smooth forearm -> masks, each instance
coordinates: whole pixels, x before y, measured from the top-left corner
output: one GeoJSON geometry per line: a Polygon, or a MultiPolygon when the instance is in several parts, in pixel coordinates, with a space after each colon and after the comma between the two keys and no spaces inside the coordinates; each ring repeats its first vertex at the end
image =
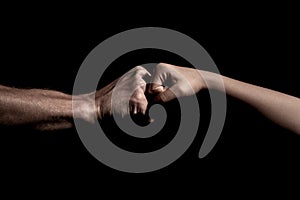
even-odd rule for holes
{"type": "Polygon", "coordinates": [[[247,103],[255,108],[265,116],[274,122],[296,133],[300,134],[300,99],[283,93],[250,84],[236,80],[223,76],[208,72],[204,72],[205,76],[207,77],[209,88],[214,89],[220,90],[221,89],[219,80],[222,79],[225,87],[226,93],[231,96],[243,101],[247,103]]]}

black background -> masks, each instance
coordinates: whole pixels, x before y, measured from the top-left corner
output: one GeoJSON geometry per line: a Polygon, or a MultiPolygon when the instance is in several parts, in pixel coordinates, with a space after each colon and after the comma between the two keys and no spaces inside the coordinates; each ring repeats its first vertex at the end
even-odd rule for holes
{"type": "MultiPolygon", "coordinates": [[[[36,7],[11,7],[1,15],[1,59],[0,84],[24,88],[46,88],[71,93],[75,77],[81,64],[90,51],[105,39],[117,33],[133,28],[148,26],[155,26],[169,28],[179,31],[191,37],[200,43],[212,57],[223,75],[300,97],[298,72],[299,64],[299,33],[297,29],[299,16],[292,5],[271,5],[263,6],[237,5],[241,7],[228,9],[222,8],[218,10],[213,7],[198,7],[192,10],[182,7],[177,11],[171,6],[166,9],[154,9],[149,11],[127,10],[121,13],[113,9],[98,8],[90,12],[88,7],[75,10],[71,7],[49,6],[36,7]]],[[[206,158],[198,159],[197,155],[204,135],[199,134],[185,154],[170,166],[155,172],[143,174],[132,174],[116,171],[100,163],[89,154],[80,140],[75,129],[52,132],[44,132],[15,128],[1,128],[1,181],[4,186],[3,190],[25,188],[28,193],[44,190],[47,194],[56,191],[66,191],[71,185],[71,192],[81,192],[83,187],[100,195],[105,192],[112,195],[119,194],[133,195],[136,190],[141,191],[144,195],[155,194],[159,191],[170,193],[184,191],[201,195],[209,188],[230,188],[226,191],[243,191],[247,194],[265,190],[270,185],[279,190],[295,181],[299,181],[299,170],[300,140],[299,136],[274,124],[247,105],[228,96],[227,116],[223,132],[216,146],[206,158]]],[[[170,56],[165,57],[160,52],[150,53],[145,51],[133,54],[124,60],[124,67],[130,68],[141,62],[168,62],[172,64],[181,64],[180,59],[170,56]]],[[[115,69],[114,74],[107,73],[108,79],[123,74],[115,69]]],[[[203,92],[197,96],[206,98],[207,94],[203,92]]]]}

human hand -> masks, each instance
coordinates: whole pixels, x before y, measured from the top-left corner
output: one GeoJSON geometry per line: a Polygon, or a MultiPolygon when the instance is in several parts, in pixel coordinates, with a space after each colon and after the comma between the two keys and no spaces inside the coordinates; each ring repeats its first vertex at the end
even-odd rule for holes
{"type": "Polygon", "coordinates": [[[147,75],[151,76],[149,72],[144,68],[140,66],[137,66],[126,73],[121,77],[109,84],[103,88],[96,92],[96,99],[97,115],[100,119],[106,115],[112,115],[112,112],[122,115],[122,116],[127,115],[130,113],[135,114],[140,113],[145,114],[147,108],[148,102],[146,98],[144,93],[146,88],[146,83],[142,78],[147,75]]]}
{"type": "Polygon", "coordinates": [[[156,94],[154,101],[159,102],[167,102],[177,97],[187,96],[192,95],[200,91],[201,89],[206,88],[205,82],[201,75],[200,70],[189,68],[181,67],[163,63],[159,63],[155,68],[153,74],[151,83],[147,92],[151,94],[156,94]],[[172,82],[168,88],[164,84],[168,81],[172,82]]]}

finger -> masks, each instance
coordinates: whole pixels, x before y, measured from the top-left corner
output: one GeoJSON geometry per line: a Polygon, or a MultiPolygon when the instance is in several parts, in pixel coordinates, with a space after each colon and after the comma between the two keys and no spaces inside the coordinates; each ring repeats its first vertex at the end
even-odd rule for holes
{"type": "Polygon", "coordinates": [[[147,76],[151,77],[151,75],[146,69],[142,67],[141,71],[140,69],[138,73],[141,77],[143,77],[147,76]]]}
{"type": "Polygon", "coordinates": [[[142,101],[138,102],[135,104],[137,109],[137,113],[140,113],[145,114],[147,109],[147,104],[148,106],[147,99],[146,102],[142,101]]]}
{"type": "Polygon", "coordinates": [[[166,79],[167,79],[167,74],[166,76],[165,72],[160,73],[159,71],[155,70],[154,75],[152,77],[151,83],[149,85],[148,89],[148,93],[153,94],[157,93],[161,93],[161,92],[165,91],[165,90],[164,86],[163,86],[166,79]]]}
{"type": "Polygon", "coordinates": [[[151,94],[155,93],[159,93],[165,91],[164,84],[169,77],[170,71],[171,70],[169,66],[169,65],[161,63],[157,65],[156,65],[154,69],[153,70],[153,74],[151,82],[149,85],[149,87],[148,92],[151,94]]]}
{"type": "Polygon", "coordinates": [[[151,75],[144,67],[140,66],[137,66],[133,68],[124,74],[120,79],[124,81],[127,80],[132,80],[133,76],[135,80],[139,80],[143,78],[143,77],[147,75],[151,76],[151,75]]]}
{"type": "Polygon", "coordinates": [[[147,108],[147,104],[142,104],[140,107],[141,111],[140,109],[140,112],[145,115],[146,113],[147,108]]]}
{"type": "Polygon", "coordinates": [[[178,85],[174,85],[170,88],[168,88],[164,91],[156,95],[154,99],[155,102],[160,102],[165,103],[163,102],[168,102],[178,97],[182,96],[181,93],[180,89],[178,85]]]}
{"type": "Polygon", "coordinates": [[[162,85],[161,85],[154,83],[150,83],[148,89],[148,93],[153,94],[155,94],[163,92],[166,90],[164,86],[162,85]]]}
{"type": "Polygon", "coordinates": [[[134,105],[132,105],[134,104],[130,105],[130,113],[133,113],[134,111],[134,105]]]}
{"type": "Polygon", "coordinates": [[[132,69],[135,73],[136,76],[141,78],[147,75],[150,76],[152,75],[143,67],[141,66],[136,66],[136,67],[132,69]]]}
{"type": "Polygon", "coordinates": [[[133,114],[137,114],[137,106],[135,104],[133,114]]]}
{"type": "Polygon", "coordinates": [[[170,101],[176,98],[176,95],[169,89],[168,89],[164,92],[160,93],[155,96],[154,101],[155,102],[163,103],[166,102],[170,101]]]}

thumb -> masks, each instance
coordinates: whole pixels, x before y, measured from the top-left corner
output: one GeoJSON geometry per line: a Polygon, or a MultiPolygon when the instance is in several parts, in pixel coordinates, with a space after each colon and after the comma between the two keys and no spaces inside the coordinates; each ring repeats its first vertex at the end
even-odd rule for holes
{"type": "Polygon", "coordinates": [[[148,89],[148,92],[151,94],[161,93],[161,92],[165,91],[164,82],[168,79],[169,69],[163,64],[157,64],[153,70],[153,72],[152,79],[150,85],[148,89]]]}
{"type": "Polygon", "coordinates": [[[178,85],[173,85],[173,86],[164,90],[164,91],[157,94],[154,99],[154,102],[163,103],[168,102],[176,98],[181,96],[180,93],[180,87],[179,89],[178,85]]]}

